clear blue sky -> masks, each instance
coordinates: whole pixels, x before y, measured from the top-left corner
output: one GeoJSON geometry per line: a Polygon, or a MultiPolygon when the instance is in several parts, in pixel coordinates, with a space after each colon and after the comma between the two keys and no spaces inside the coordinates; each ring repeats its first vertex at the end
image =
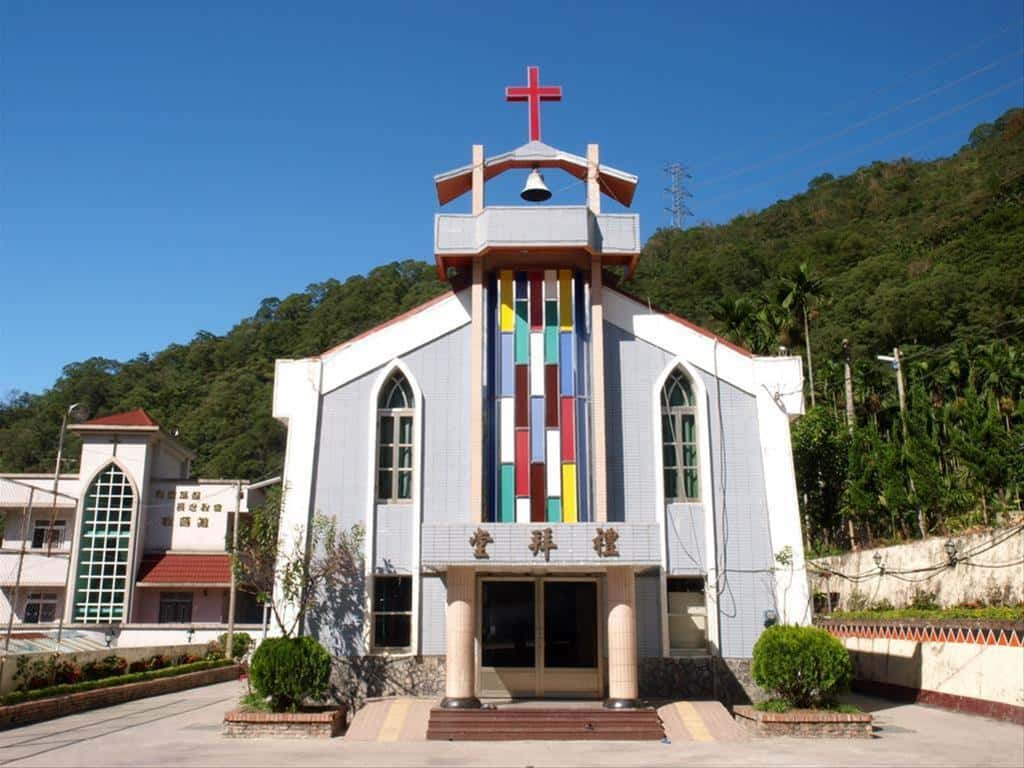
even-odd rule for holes
{"type": "MultiPolygon", "coordinates": [[[[97,355],[123,359],[189,340],[199,328],[222,334],[269,296],[283,296],[329,277],[343,278],[392,260],[432,258],[433,174],[466,163],[474,141],[496,154],[526,142],[526,105],[504,103],[503,86],[524,83],[526,64],[539,64],[542,82],[564,86],[564,102],[543,105],[544,140],[581,155],[588,141],[602,144],[602,160],[641,177],[636,203],[645,237],[665,223],[662,165],[669,159],[691,164],[694,220],[721,222],[804,189],[809,178],[826,171],[841,174],[874,159],[947,155],[964,142],[971,128],[1022,102],[1022,12],[1020,2],[697,3],[528,3],[152,2],[6,0],[0,13],[0,175],[0,398],[12,390],[41,391],[52,383],[65,363],[97,355]]],[[[582,187],[564,188],[571,179],[554,175],[548,181],[563,203],[582,200],[582,187]]],[[[500,199],[515,192],[508,184],[494,191],[500,199]]]]}

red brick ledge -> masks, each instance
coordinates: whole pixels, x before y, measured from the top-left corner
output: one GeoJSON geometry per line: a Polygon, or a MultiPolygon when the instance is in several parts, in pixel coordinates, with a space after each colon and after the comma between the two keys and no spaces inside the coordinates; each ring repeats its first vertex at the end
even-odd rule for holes
{"type": "Polygon", "coordinates": [[[749,730],[761,735],[772,736],[827,737],[866,738],[872,737],[872,715],[868,713],[847,713],[824,710],[796,709],[785,712],[763,712],[749,705],[740,705],[733,708],[733,717],[749,730]]]}
{"type": "Polygon", "coordinates": [[[969,697],[875,681],[857,679],[853,680],[853,690],[899,701],[918,703],[948,710],[986,717],[1024,725],[1024,707],[1011,704],[969,697]]]}
{"type": "Polygon", "coordinates": [[[62,695],[4,706],[0,706],[0,730],[48,720],[93,709],[114,705],[143,698],[177,692],[183,690],[238,679],[243,667],[239,665],[229,665],[184,674],[62,695]]]}
{"type": "Polygon", "coordinates": [[[224,736],[236,738],[280,737],[301,738],[332,738],[340,734],[346,722],[347,706],[339,707],[317,712],[289,712],[279,713],[244,710],[235,710],[225,713],[222,732],[224,736]]]}
{"type": "Polygon", "coordinates": [[[342,708],[320,712],[292,712],[279,713],[242,710],[235,710],[225,714],[225,722],[252,723],[329,723],[345,715],[345,708],[342,708]]]}

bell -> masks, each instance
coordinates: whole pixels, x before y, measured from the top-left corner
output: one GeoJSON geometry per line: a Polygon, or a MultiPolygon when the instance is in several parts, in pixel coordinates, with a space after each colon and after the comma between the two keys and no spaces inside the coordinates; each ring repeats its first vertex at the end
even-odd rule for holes
{"type": "Polygon", "coordinates": [[[538,168],[534,167],[531,171],[527,179],[524,187],[520,194],[522,199],[529,202],[542,202],[551,198],[552,194],[546,185],[543,177],[538,168]]]}

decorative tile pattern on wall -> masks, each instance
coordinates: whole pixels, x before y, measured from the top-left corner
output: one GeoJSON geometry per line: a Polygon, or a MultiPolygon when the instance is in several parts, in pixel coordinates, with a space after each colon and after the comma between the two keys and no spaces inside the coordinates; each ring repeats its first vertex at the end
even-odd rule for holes
{"type": "Polygon", "coordinates": [[[572,269],[523,271],[503,270],[497,275],[497,337],[490,346],[496,373],[493,410],[496,489],[491,521],[505,523],[572,523],[589,519],[579,492],[577,466],[586,459],[576,426],[579,392],[576,353],[576,277],[572,269]]]}
{"type": "Polygon", "coordinates": [[[834,636],[841,638],[850,637],[876,639],[906,640],[916,642],[961,643],[1017,647],[1024,647],[1024,628],[977,625],[968,626],[922,623],[844,622],[840,621],[818,620],[817,624],[834,636]]]}

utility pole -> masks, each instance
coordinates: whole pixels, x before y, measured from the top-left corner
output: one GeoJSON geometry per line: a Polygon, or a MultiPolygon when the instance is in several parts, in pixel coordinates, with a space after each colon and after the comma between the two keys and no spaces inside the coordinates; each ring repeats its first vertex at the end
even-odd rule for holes
{"type": "Polygon", "coordinates": [[[232,532],[232,549],[230,561],[231,567],[229,601],[228,613],[229,611],[227,637],[225,645],[225,657],[229,660],[233,659],[233,645],[237,587],[237,582],[235,562],[237,557],[239,518],[242,493],[242,481],[237,479],[235,490],[235,501],[234,522],[232,532]]]}
{"type": "Polygon", "coordinates": [[[855,420],[851,363],[851,351],[848,339],[843,339],[842,344],[844,359],[844,368],[846,411],[848,429],[852,433],[854,428],[855,420]]]}
{"type": "Polygon", "coordinates": [[[1,680],[9,651],[14,618],[18,603],[24,562],[28,541],[35,489],[30,487],[27,505],[24,509],[21,536],[21,546],[20,546],[13,592],[10,602],[8,619],[6,629],[2,656],[0,656],[0,678],[1,680]]]}
{"type": "Polygon", "coordinates": [[[670,162],[664,168],[664,172],[669,176],[669,184],[664,191],[669,200],[669,204],[665,209],[670,215],[671,226],[683,230],[686,216],[693,215],[686,205],[686,198],[693,196],[685,187],[686,179],[692,178],[691,174],[687,172],[686,166],[678,162],[670,162]]]}
{"type": "Polygon", "coordinates": [[[899,404],[901,417],[905,419],[906,409],[906,405],[905,384],[903,374],[899,347],[894,347],[892,356],[878,355],[875,357],[880,361],[890,363],[896,373],[899,404]]]}

